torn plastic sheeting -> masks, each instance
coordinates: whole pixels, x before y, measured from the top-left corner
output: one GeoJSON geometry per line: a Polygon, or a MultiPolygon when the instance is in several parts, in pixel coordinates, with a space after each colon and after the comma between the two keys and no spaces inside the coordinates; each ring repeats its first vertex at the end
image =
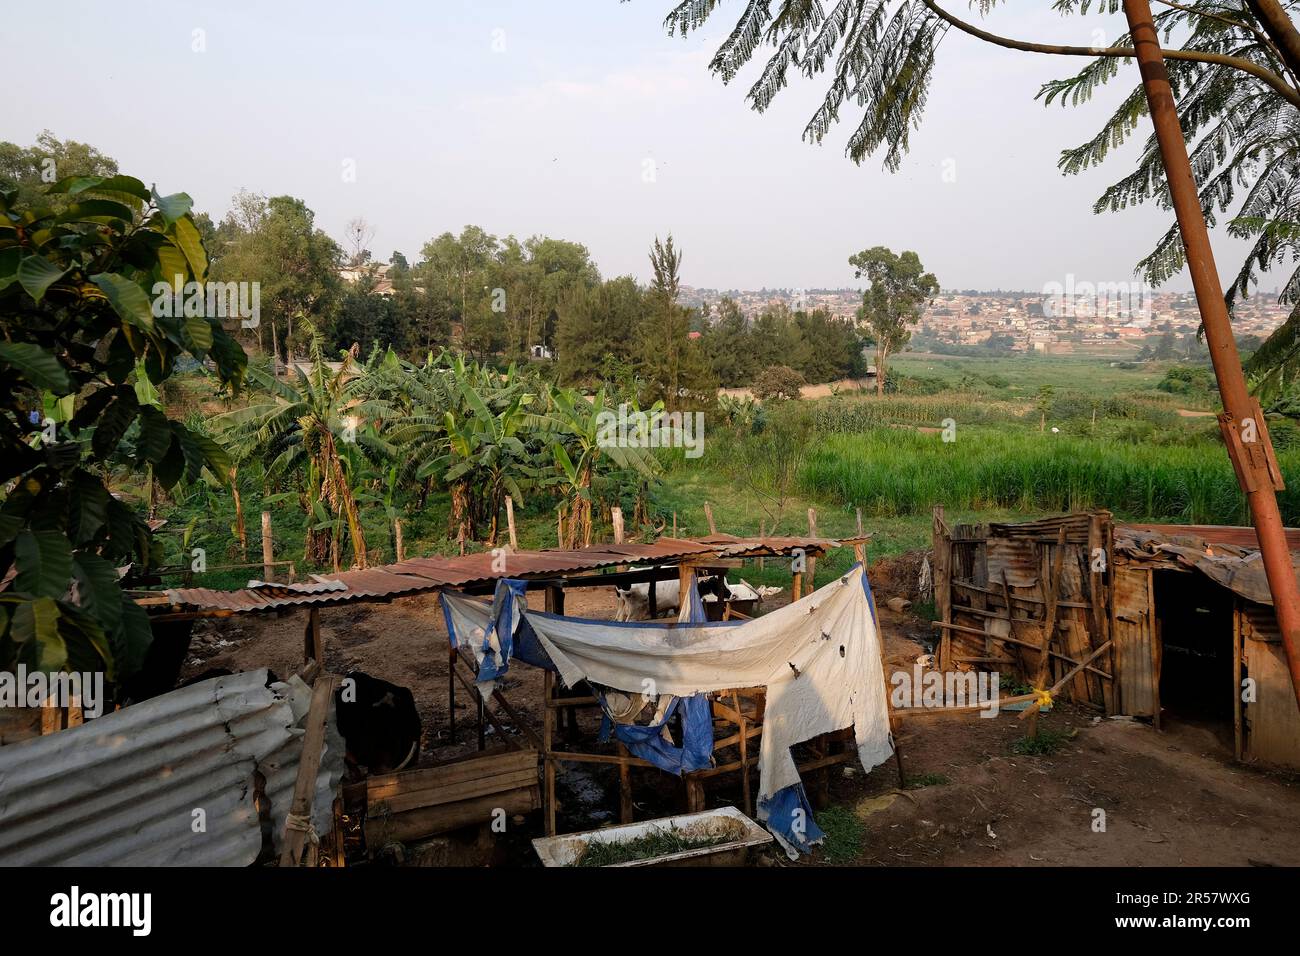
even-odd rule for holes
{"type": "MultiPolygon", "coordinates": [[[[772,819],[769,814],[788,805],[792,812],[807,805],[796,791],[775,800],[780,792],[801,783],[790,747],[820,735],[853,726],[860,760],[868,771],[892,755],[880,644],[869,585],[860,564],[850,572],[799,601],[752,621],[665,624],[584,620],[522,609],[521,620],[531,626],[568,687],[583,679],[628,693],[641,693],[649,680],[657,693],[682,697],[740,687],[765,686],[767,699],[759,762],[760,770],[759,812],[790,854],[807,847],[787,835],[804,821],[772,819]]],[[[444,593],[450,617],[484,621],[490,609],[476,601],[444,593]]]]}
{"type": "MultiPolygon", "coordinates": [[[[145,701],[61,732],[0,748],[0,865],[249,865],[262,849],[262,827],[255,804],[255,772],[263,774],[273,841],[278,848],[295,784],[304,731],[299,725],[309,706],[310,690],[299,678],[266,687],[266,669],[212,679],[145,701]]],[[[343,742],[330,718],[313,804],[313,822],[319,834],[332,826],[332,802],[343,771],[343,742]]]]}

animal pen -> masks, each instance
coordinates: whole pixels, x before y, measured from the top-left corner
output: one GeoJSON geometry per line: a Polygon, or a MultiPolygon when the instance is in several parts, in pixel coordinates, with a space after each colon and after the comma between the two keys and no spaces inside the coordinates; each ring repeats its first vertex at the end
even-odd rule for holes
{"type": "MultiPolygon", "coordinates": [[[[1098,713],[1147,718],[1159,729],[1162,719],[1175,717],[1208,726],[1226,740],[1237,760],[1300,770],[1300,720],[1253,528],[1116,523],[1107,511],[1093,511],[1016,524],[946,525],[941,507],[935,511],[933,530],[935,599],[939,665],[943,670],[985,668],[1007,671],[1040,690],[1059,682],[1061,696],[1098,713]]],[[[1300,530],[1286,533],[1293,557],[1300,548],[1300,530]]]]}
{"type": "MultiPolygon", "coordinates": [[[[151,848],[163,858],[233,865],[267,858],[255,805],[271,801],[274,854],[284,863],[313,862],[344,864],[343,808],[360,805],[366,842],[372,850],[390,841],[413,841],[493,819],[495,813],[519,814],[542,809],[546,834],[556,833],[555,780],[560,763],[600,764],[617,767],[620,820],[633,821],[633,775],[663,765],[640,757],[620,739],[603,743],[582,734],[577,714],[600,708],[600,692],[576,680],[563,689],[556,673],[546,670],[539,725],[531,722],[503,690],[482,684],[466,645],[447,655],[453,738],[457,687],[471,696],[478,751],[434,766],[402,767],[338,786],[343,771],[338,678],[325,672],[326,634],[321,625],[320,609],[355,603],[386,603],[405,596],[438,593],[466,598],[499,591],[506,580],[523,594],[542,589],[547,609],[563,619],[565,593],[570,589],[644,584],[654,610],[657,587],[674,580],[681,594],[695,594],[696,576],[722,581],[746,560],[790,561],[794,597],[800,597],[818,559],[837,546],[852,547],[862,563],[868,538],[741,538],[717,533],[695,540],[662,538],[652,543],[602,544],[580,549],[492,554],[421,558],[293,583],[259,583],[233,592],[187,587],[138,594],[156,635],[146,667],[155,686],[141,702],[81,725],[76,714],[44,713],[40,728],[22,728],[18,738],[36,735],[42,752],[66,755],[48,764],[59,772],[33,780],[8,812],[39,803],[59,779],[75,779],[79,767],[98,763],[100,773],[155,779],[156,798],[115,809],[117,823],[131,832],[156,829],[194,773],[223,786],[219,803],[230,809],[210,825],[223,839],[204,842],[182,833],[151,848]],[[216,677],[173,691],[188,650],[194,621],[240,615],[303,613],[303,661],[287,682],[274,682],[265,670],[216,677]],[[95,737],[120,724],[140,727],[141,742],[170,735],[166,714],[182,706],[213,727],[201,740],[114,754],[97,749],[95,737]],[[231,694],[257,708],[258,720],[272,722],[290,750],[250,759],[238,730],[221,720],[231,694]],[[276,780],[274,795],[245,785],[227,792],[244,768],[276,780]],[[486,727],[493,726],[505,748],[486,749],[486,727]],[[221,778],[202,768],[215,758],[224,761],[221,778]]],[[[709,730],[706,764],[682,770],[687,811],[703,808],[706,785],[726,775],[740,784],[746,813],[760,810],[751,782],[772,708],[767,688],[746,683],[698,695],[709,730]]],[[[852,719],[840,715],[831,733],[810,733],[790,750],[795,776],[807,773],[814,795],[825,790],[827,769],[854,758],[852,719]]],[[[67,864],[82,859],[75,847],[56,853],[40,818],[12,817],[25,827],[21,846],[0,844],[0,857],[67,864]]],[[[748,618],[741,604],[723,599],[708,603],[717,627],[738,626],[748,618]]],[[[15,749],[0,747],[0,765],[35,766],[15,749]]],[[[670,726],[680,738],[683,720],[677,713],[670,726]]],[[[138,842],[123,842],[129,852],[144,852],[138,842]]]]}

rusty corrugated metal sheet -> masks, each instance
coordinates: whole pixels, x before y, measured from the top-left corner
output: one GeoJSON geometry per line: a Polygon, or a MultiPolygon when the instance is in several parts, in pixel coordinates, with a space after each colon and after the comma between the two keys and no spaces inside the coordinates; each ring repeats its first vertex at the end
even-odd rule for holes
{"type": "Polygon", "coordinates": [[[194,610],[236,613],[271,610],[300,606],[326,606],[364,600],[380,600],[450,587],[459,588],[490,583],[504,577],[528,579],[591,571],[622,564],[668,562],[699,556],[738,557],[755,554],[788,555],[797,549],[819,553],[841,545],[838,540],[807,537],[779,537],[747,538],[719,534],[700,539],[661,538],[652,543],[603,544],[572,550],[523,551],[504,555],[505,571],[491,552],[445,557],[414,558],[392,565],[311,577],[320,584],[342,582],[346,590],[320,590],[284,587],[264,587],[227,591],[199,588],[172,589],[167,592],[174,605],[194,610]]]}
{"type": "MultiPolygon", "coordinates": [[[[266,669],[211,679],[131,706],[67,730],[0,748],[0,865],[168,866],[175,865],[245,866],[255,861],[262,847],[261,825],[255,801],[255,772],[264,775],[274,841],[280,841],[295,785],[304,731],[298,726],[309,705],[310,689],[298,679],[268,687],[266,669]],[[196,810],[203,810],[204,831],[195,833],[196,810]]],[[[313,822],[319,834],[332,827],[332,803],[343,772],[343,744],[331,716],[313,803],[313,822]]]]}
{"type": "MultiPolygon", "coordinates": [[[[1254,527],[1123,523],[1116,526],[1117,532],[1126,528],[1166,535],[1172,538],[1181,537],[1194,537],[1211,544],[1224,544],[1246,549],[1258,550],[1259,546],[1254,527]]],[[[1285,529],[1288,546],[1293,552],[1300,551],[1300,529],[1285,529]]]]}
{"type": "Polygon", "coordinates": [[[1118,713],[1135,716],[1154,716],[1158,689],[1158,668],[1151,610],[1151,570],[1137,564],[1117,563],[1112,566],[1112,597],[1113,603],[1112,638],[1114,642],[1115,680],[1118,713]]]}

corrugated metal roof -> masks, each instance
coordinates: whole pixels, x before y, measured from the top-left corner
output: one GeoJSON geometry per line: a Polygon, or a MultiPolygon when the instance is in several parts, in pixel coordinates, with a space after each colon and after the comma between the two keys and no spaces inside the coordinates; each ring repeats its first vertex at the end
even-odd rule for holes
{"type": "MultiPolygon", "coordinates": [[[[521,551],[504,555],[504,571],[498,557],[490,552],[444,557],[413,558],[396,564],[329,575],[312,575],[314,581],[321,584],[342,583],[347,589],[305,591],[300,589],[264,587],[225,591],[202,588],[171,589],[166,593],[174,605],[195,610],[235,613],[270,610],[299,606],[322,606],[366,600],[380,600],[450,587],[459,588],[485,584],[504,578],[539,578],[595,570],[622,564],[670,562],[696,556],[735,557],[758,554],[773,555],[790,554],[796,549],[819,552],[842,545],[838,540],[807,537],[744,538],[721,534],[695,540],[666,537],[651,543],[601,544],[574,550],[521,551]]],[[[867,539],[851,538],[850,543],[867,539]]]]}
{"type": "MultiPolygon", "coordinates": [[[[1211,544],[1225,544],[1247,549],[1259,549],[1258,539],[1254,528],[1246,526],[1219,526],[1123,523],[1117,526],[1117,530],[1127,528],[1175,537],[1195,537],[1211,544]]],[[[1289,550],[1300,551],[1300,529],[1288,528],[1286,534],[1289,550]]]]}
{"type": "MultiPolygon", "coordinates": [[[[67,730],[0,748],[0,865],[217,865],[240,866],[254,862],[262,847],[261,825],[255,805],[254,772],[264,775],[273,837],[278,847],[295,785],[304,731],[297,726],[309,707],[310,689],[298,679],[266,686],[266,669],[211,679],[131,706],[67,730]],[[206,831],[194,833],[198,809],[204,811],[206,831]]],[[[313,804],[313,822],[319,834],[332,827],[332,803],[343,772],[344,745],[331,716],[313,804]]]]}

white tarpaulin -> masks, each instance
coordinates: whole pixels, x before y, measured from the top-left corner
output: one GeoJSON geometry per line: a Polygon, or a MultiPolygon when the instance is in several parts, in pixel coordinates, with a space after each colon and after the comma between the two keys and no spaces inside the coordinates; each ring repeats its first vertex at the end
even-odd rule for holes
{"type": "MultiPolygon", "coordinates": [[[[760,756],[760,818],[764,818],[763,802],[800,781],[790,747],[822,734],[853,727],[860,761],[868,771],[892,755],[881,647],[863,569],[857,565],[849,573],[791,605],[740,625],[591,621],[526,610],[510,616],[529,625],[568,686],[583,679],[628,693],[685,697],[698,693],[759,686],[767,688],[760,756]]],[[[493,612],[489,605],[444,592],[450,623],[481,654],[479,648],[493,612]]]]}

